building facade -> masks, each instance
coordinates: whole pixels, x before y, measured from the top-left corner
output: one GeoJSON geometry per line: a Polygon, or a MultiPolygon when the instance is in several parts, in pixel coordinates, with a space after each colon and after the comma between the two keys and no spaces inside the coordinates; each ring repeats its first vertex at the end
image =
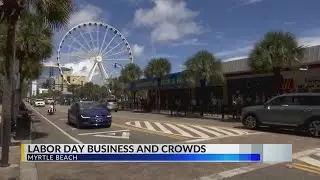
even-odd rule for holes
{"type": "MultiPolygon", "coordinates": [[[[182,72],[170,74],[164,77],[161,84],[161,103],[173,101],[174,97],[179,96],[187,103],[192,98],[204,97],[207,104],[209,103],[212,96],[223,99],[224,104],[230,104],[234,95],[239,94],[245,99],[250,99],[253,103],[257,97],[265,100],[275,95],[278,83],[275,83],[275,78],[273,73],[257,74],[251,71],[247,58],[243,58],[230,61],[222,61],[222,70],[226,78],[226,82],[224,85],[217,83],[211,83],[204,90],[200,90],[199,82],[194,86],[187,82],[184,82],[182,76],[182,72]]],[[[301,66],[289,69],[285,69],[281,72],[282,80],[281,87],[284,92],[301,91],[316,92],[320,92],[320,45],[306,48],[301,64],[301,66]]],[[[157,88],[157,79],[147,78],[132,83],[129,87],[129,89],[135,91],[144,90],[148,90],[153,97],[148,97],[154,99],[155,99],[155,91],[157,88]]]]}

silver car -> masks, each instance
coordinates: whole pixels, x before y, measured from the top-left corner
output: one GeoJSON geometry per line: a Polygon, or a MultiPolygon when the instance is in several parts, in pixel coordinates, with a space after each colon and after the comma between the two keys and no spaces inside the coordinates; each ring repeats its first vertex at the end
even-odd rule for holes
{"type": "Polygon", "coordinates": [[[273,98],[263,105],[257,106],[252,106],[246,107],[242,109],[241,120],[244,126],[248,129],[256,129],[260,126],[268,126],[289,127],[307,131],[309,135],[316,137],[320,137],[320,93],[291,93],[287,94],[284,94],[273,98]]]}
{"type": "Polygon", "coordinates": [[[117,100],[113,99],[108,99],[107,101],[106,99],[106,104],[109,111],[113,111],[117,112],[119,107],[118,104],[117,100]]]}

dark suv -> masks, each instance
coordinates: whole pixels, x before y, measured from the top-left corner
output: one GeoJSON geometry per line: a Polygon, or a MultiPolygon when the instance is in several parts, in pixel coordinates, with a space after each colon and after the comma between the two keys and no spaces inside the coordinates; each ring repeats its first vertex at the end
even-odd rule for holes
{"type": "Polygon", "coordinates": [[[242,109],[241,119],[244,126],[249,129],[257,129],[260,125],[273,126],[279,126],[297,128],[302,130],[306,130],[311,136],[320,137],[320,93],[290,93],[288,94],[284,94],[273,98],[263,105],[259,106],[252,106],[246,107],[242,109]]]}

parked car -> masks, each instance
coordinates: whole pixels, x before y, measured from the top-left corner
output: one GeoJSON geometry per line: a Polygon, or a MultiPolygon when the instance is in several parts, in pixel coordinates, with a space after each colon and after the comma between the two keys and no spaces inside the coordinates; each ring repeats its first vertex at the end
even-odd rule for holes
{"type": "Polygon", "coordinates": [[[320,137],[320,93],[290,93],[288,94],[284,94],[273,98],[267,102],[263,105],[259,106],[252,106],[246,107],[242,109],[241,120],[244,126],[248,129],[256,129],[262,126],[273,126],[289,128],[293,128],[305,131],[311,136],[320,137]]]}
{"type": "Polygon", "coordinates": [[[45,107],[45,101],[42,99],[36,99],[34,102],[34,107],[45,107]]]}
{"type": "Polygon", "coordinates": [[[91,101],[79,101],[74,103],[70,106],[70,107],[68,111],[68,124],[74,124],[79,129],[83,127],[91,126],[99,126],[110,127],[112,122],[112,118],[111,114],[104,103],[95,102],[91,101]]]}

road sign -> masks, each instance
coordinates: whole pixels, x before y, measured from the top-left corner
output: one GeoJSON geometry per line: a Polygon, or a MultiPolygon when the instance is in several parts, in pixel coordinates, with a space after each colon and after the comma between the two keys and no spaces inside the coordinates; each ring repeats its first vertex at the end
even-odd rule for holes
{"type": "Polygon", "coordinates": [[[116,131],[108,131],[98,132],[86,133],[78,134],[79,136],[90,135],[97,137],[113,138],[118,139],[128,139],[130,138],[130,134],[129,130],[120,130],[116,131]]]}

